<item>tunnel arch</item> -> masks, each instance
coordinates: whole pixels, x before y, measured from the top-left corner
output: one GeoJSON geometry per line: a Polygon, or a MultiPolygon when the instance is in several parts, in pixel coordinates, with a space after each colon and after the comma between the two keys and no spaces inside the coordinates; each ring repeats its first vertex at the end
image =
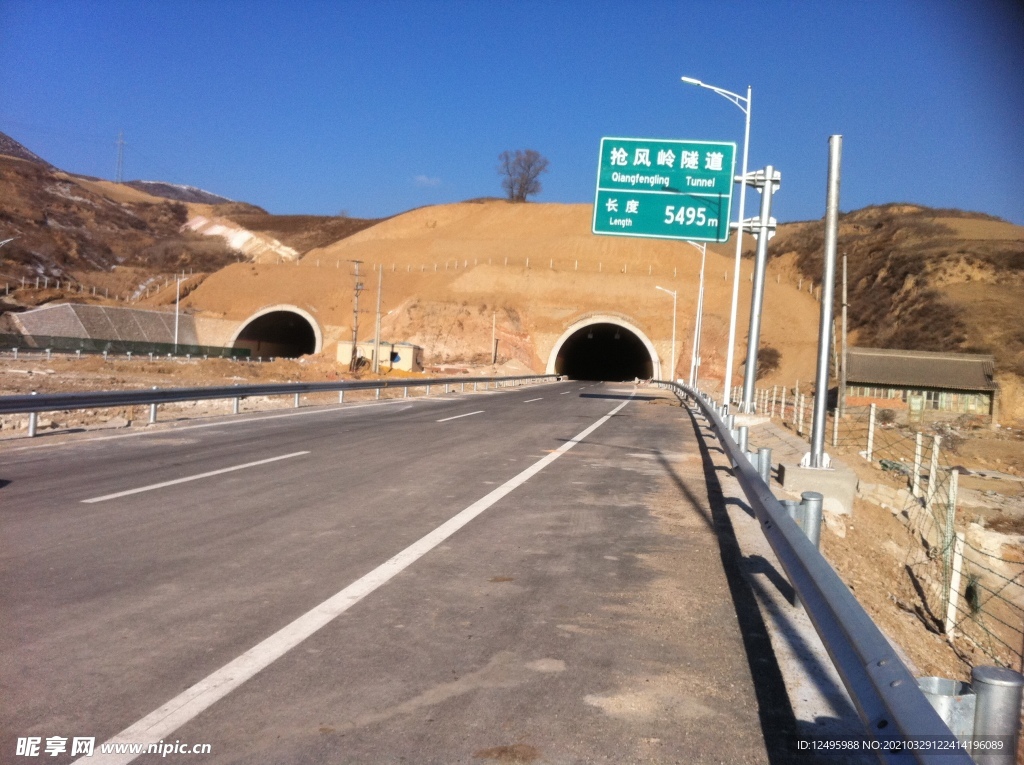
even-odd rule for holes
{"type": "Polygon", "coordinates": [[[584,370],[584,379],[606,379],[631,380],[635,377],[661,379],[661,361],[653,344],[643,331],[625,318],[611,314],[593,314],[577,321],[568,327],[553,345],[546,368],[547,374],[567,374],[574,377],[574,370],[584,370]],[[574,354],[590,354],[587,344],[595,340],[595,351],[605,348],[616,354],[600,364],[589,363],[585,357],[581,363],[574,363],[574,354]],[[615,345],[624,340],[623,346],[615,345]]]}
{"type": "Polygon", "coordinates": [[[319,353],[322,349],[323,335],[319,324],[310,313],[294,305],[280,304],[261,309],[242,322],[229,343],[232,348],[248,348],[253,356],[294,358],[300,356],[319,353]]]}

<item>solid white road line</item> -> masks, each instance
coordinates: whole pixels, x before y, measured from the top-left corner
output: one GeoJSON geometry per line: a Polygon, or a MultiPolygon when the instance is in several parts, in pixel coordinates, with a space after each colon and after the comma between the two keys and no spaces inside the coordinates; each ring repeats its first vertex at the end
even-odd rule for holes
{"type": "Polygon", "coordinates": [[[450,417],[436,420],[436,422],[445,422],[482,413],[484,413],[484,410],[479,410],[477,411],[468,413],[450,417]]]}
{"type": "Polygon", "coordinates": [[[524,403],[528,403],[536,401],[542,400],[543,397],[537,397],[539,398],[530,399],[523,402],[524,403]]]}
{"type": "Polygon", "coordinates": [[[81,503],[95,503],[149,491],[235,471],[266,464],[311,453],[308,451],[297,452],[216,470],[128,490],[98,497],[82,500],[81,503]]]}
{"type": "MultiPolygon", "coordinates": [[[[545,456],[390,559],[298,618],[245,653],[181,693],[161,707],[114,736],[106,744],[161,741],[276,660],[446,540],[471,521],[582,441],[629,403],[625,401],[553,452],[545,456]]],[[[124,765],[139,756],[134,754],[102,754],[98,745],[93,756],[79,758],[75,763],[94,765],[124,765]]]]}

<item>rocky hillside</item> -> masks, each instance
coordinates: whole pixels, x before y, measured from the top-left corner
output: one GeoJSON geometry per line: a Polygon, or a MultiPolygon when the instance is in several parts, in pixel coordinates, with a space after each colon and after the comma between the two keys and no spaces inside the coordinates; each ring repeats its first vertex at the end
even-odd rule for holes
{"type": "MultiPolygon", "coordinates": [[[[995,354],[998,370],[1024,376],[1024,325],[1020,320],[1024,296],[1024,228],[984,214],[900,204],[867,207],[841,216],[837,251],[848,256],[849,321],[858,343],[872,347],[937,351],[975,351],[995,354]]],[[[801,276],[817,285],[821,281],[824,226],[821,220],[782,225],[770,248],[770,257],[780,261],[791,260],[801,276]]],[[[837,283],[841,276],[841,263],[837,265],[837,283]]]]}

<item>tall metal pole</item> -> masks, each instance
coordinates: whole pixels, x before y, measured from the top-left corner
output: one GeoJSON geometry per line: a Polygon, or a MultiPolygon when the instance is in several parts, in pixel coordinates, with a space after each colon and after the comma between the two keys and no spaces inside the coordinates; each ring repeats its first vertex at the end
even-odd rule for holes
{"type": "Polygon", "coordinates": [[[492,311],[492,341],[491,345],[492,361],[492,366],[496,364],[497,353],[496,330],[496,311],[492,311]]]}
{"type": "Polygon", "coordinates": [[[761,190],[762,195],[758,228],[756,258],[748,334],[748,342],[741,408],[741,412],[752,412],[756,378],[761,318],[766,270],[768,241],[770,237],[772,196],[780,177],[772,166],[768,165],[764,171],[764,184],[761,190]]]}
{"type": "Polygon", "coordinates": [[[725,375],[723,383],[723,404],[728,404],[732,385],[739,291],[742,251],[743,225],[745,213],[746,177],[748,169],[748,160],[751,114],[751,87],[748,86],[746,99],[744,143],[742,174],[743,181],[741,185],[737,220],[739,224],[737,235],[735,251],[734,274],[725,375]]]}
{"type": "Polygon", "coordinates": [[[829,161],[827,187],[823,270],[818,350],[811,445],[811,467],[824,468],[824,446],[826,422],[829,362],[835,281],[835,270],[838,224],[842,136],[833,134],[829,139],[829,161]]]}
{"type": "Polygon", "coordinates": [[[373,368],[374,374],[379,373],[380,365],[379,359],[380,353],[381,313],[382,285],[382,278],[383,270],[382,266],[378,266],[378,286],[376,310],[375,331],[373,368]]]}
{"type": "Polygon", "coordinates": [[[732,386],[732,380],[738,306],[738,299],[742,250],[742,236],[745,207],[746,180],[748,165],[752,99],[752,88],[748,85],[746,98],[736,93],[704,83],[694,78],[682,77],[683,82],[711,90],[730,101],[745,113],[744,146],[742,172],[743,185],[741,188],[736,227],[738,233],[736,244],[733,287],[730,317],[730,325],[726,358],[726,368],[723,383],[722,399],[723,405],[729,405],[732,386]]]}

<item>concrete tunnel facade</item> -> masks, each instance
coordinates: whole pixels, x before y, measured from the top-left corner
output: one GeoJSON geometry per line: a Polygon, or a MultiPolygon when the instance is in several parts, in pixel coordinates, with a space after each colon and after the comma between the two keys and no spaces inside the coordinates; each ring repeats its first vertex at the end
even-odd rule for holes
{"type": "Polygon", "coordinates": [[[549,356],[546,369],[547,374],[564,374],[576,379],[619,381],[651,378],[660,379],[662,371],[660,358],[652,342],[640,328],[625,318],[609,314],[594,314],[571,324],[554,343],[549,356]]]}
{"type": "Polygon", "coordinates": [[[261,309],[242,322],[230,341],[230,348],[248,348],[253,357],[277,357],[292,358],[319,353],[323,347],[323,331],[314,317],[306,311],[293,305],[281,304],[261,309]]]}

